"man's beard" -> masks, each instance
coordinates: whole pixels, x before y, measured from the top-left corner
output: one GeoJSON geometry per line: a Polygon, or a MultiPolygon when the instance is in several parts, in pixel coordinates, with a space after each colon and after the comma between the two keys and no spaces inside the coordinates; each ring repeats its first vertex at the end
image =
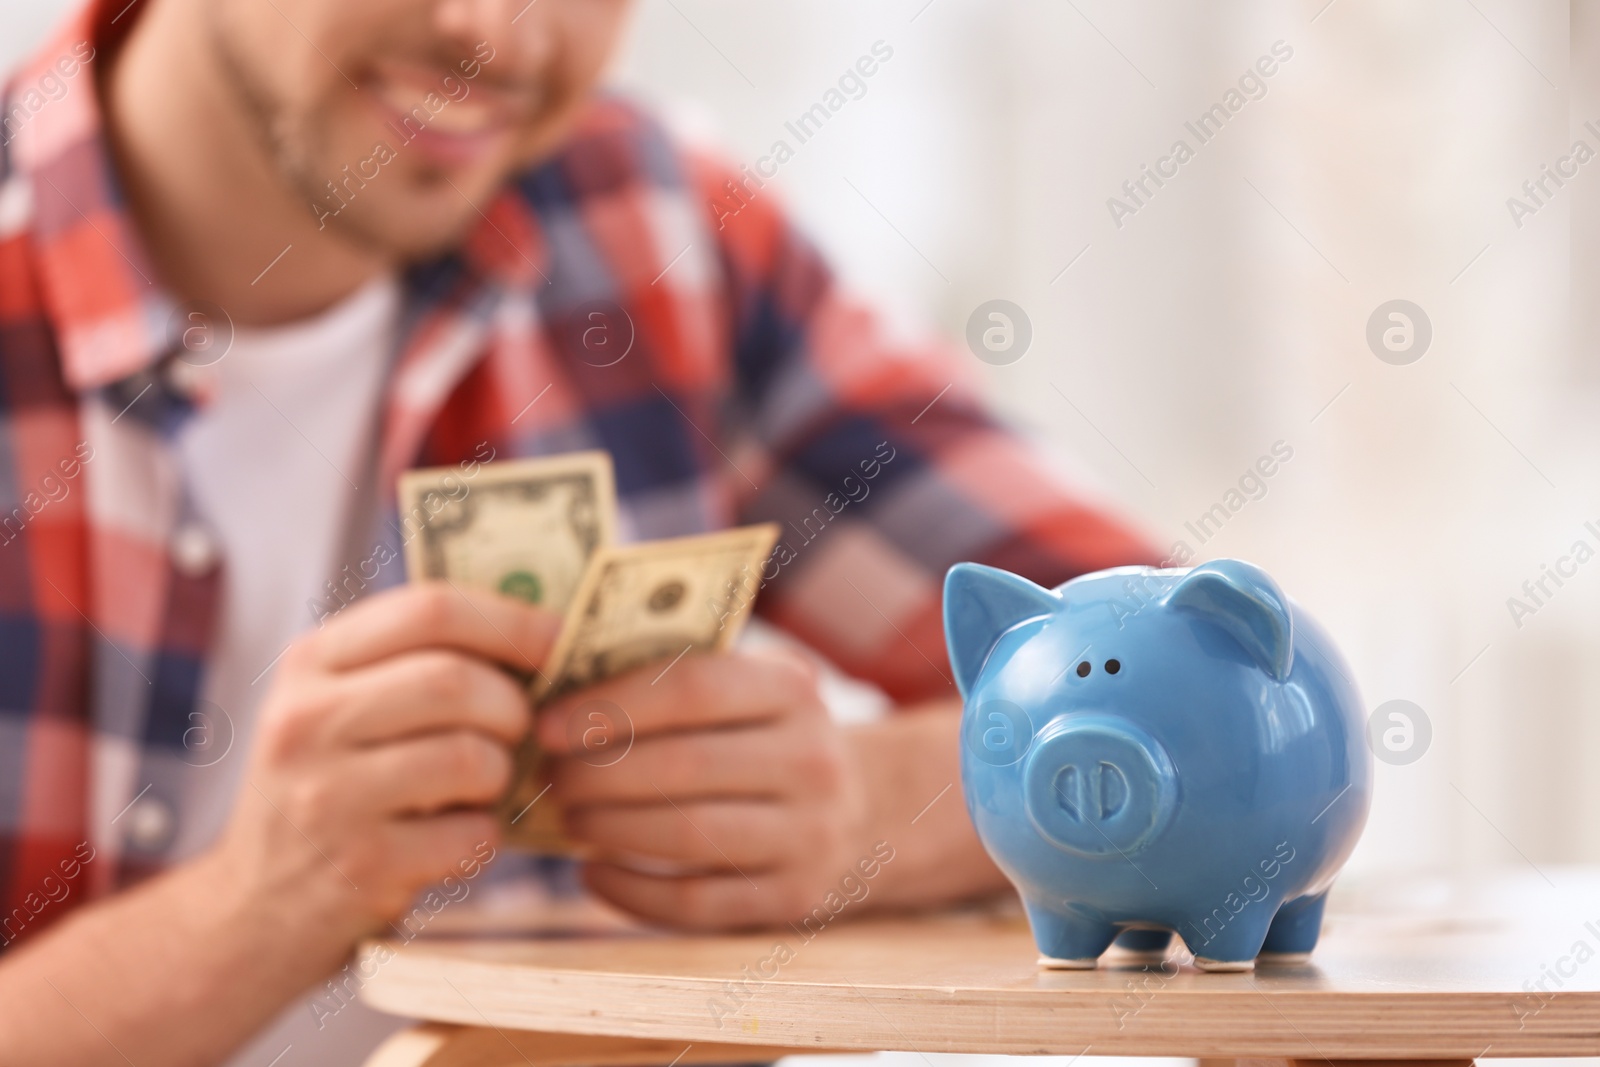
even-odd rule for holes
{"type": "Polygon", "coordinates": [[[421,255],[433,249],[409,249],[396,244],[394,231],[363,220],[358,212],[343,210],[343,201],[330,191],[329,182],[338,179],[338,174],[318,176],[313,160],[318,155],[316,148],[326,143],[326,130],[312,120],[299,119],[275,101],[266,80],[250,67],[248,49],[238,48],[219,10],[226,5],[214,4],[209,7],[208,34],[216,52],[225,85],[250,136],[263,151],[278,182],[290,197],[304,204],[308,216],[335,232],[339,238],[362,252],[387,258],[421,255]],[[329,207],[330,196],[339,204],[329,207]]]}

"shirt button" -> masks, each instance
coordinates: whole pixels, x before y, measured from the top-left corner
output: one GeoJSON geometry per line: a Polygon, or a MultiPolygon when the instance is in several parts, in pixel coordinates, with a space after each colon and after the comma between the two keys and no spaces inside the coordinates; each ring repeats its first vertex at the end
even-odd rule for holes
{"type": "Polygon", "coordinates": [[[165,365],[164,376],[168,388],[180,396],[193,399],[205,392],[215,374],[209,367],[192,365],[181,358],[173,358],[165,365]]]}
{"type": "Polygon", "coordinates": [[[166,846],[173,838],[175,827],[174,813],[170,805],[159,798],[147,795],[134,803],[124,817],[127,821],[126,838],[130,845],[141,851],[156,851],[166,846]]]}
{"type": "Polygon", "coordinates": [[[174,564],[181,573],[189,577],[197,578],[211,571],[219,561],[220,548],[213,533],[203,525],[190,521],[179,527],[171,543],[171,554],[174,564]]]}

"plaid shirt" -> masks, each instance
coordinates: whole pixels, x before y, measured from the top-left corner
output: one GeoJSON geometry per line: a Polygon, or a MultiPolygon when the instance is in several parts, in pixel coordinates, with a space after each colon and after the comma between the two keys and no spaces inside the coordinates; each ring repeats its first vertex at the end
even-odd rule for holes
{"type": "MultiPolygon", "coordinates": [[[[943,571],[956,560],[981,560],[1053,585],[1086,570],[1154,558],[1139,538],[1083,501],[979,404],[965,357],[891,343],[762,192],[734,202],[727,183],[737,172],[680,151],[651,119],[615,99],[598,99],[560,152],[510,181],[455,251],[406,271],[402,338],[385,379],[377,468],[389,520],[382,535],[398,545],[391,486],[405,467],[467,461],[486,445],[502,458],[602,447],[614,456],[624,536],[656,539],[771,518],[785,528],[758,604],[763,615],[901,701],[953,694],[938,615],[943,571]]],[[[194,519],[173,445],[175,432],[207,397],[175,353],[174,300],[162,291],[118,184],[94,90],[95,60],[111,46],[110,8],[86,11],[8,83],[0,159],[0,943],[40,930],[77,902],[111,891],[171,860],[133,842],[121,814],[141,792],[157,795],[188,767],[183,758],[226,564],[182,553],[179,533],[194,519]]],[[[402,581],[395,561],[371,585],[402,581]]]]}

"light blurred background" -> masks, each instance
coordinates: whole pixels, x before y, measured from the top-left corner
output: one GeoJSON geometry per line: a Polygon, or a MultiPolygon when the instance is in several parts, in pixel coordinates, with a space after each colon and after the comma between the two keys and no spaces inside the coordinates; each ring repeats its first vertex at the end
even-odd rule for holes
{"type": "Polygon", "coordinates": [[[1205,4],[1043,0],[823,0],[745,5],[709,0],[646,0],[619,77],[691,131],[752,165],[876,41],[894,56],[781,170],[771,187],[824,245],[846,278],[909,324],[936,327],[960,345],[970,312],[993,297],[1020,304],[1034,327],[1031,350],[1008,367],[974,363],[1003,412],[1134,516],[1163,549],[1182,539],[1201,559],[1235,554],[1264,564],[1341,639],[1369,707],[1397,698],[1416,703],[1432,723],[1431,747],[1410,765],[1379,764],[1376,808],[1351,878],[1600,860],[1600,559],[1584,566],[1518,626],[1506,602],[1581,538],[1600,550],[1599,432],[1593,332],[1569,311],[1590,308],[1600,159],[1518,221],[1506,204],[1581,137],[1599,150],[1600,100],[1593,92],[1594,11],[1560,2],[1454,0],[1400,5],[1370,0],[1205,4]],[[1417,303],[1432,323],[1431,347],[1409,366],[1381,362],[1365,340],[1369,315],[1393,298],[1417,303]],[[1188,529],[1281,440],[1294,456],[1203,545],[1188,529]],[[1277,43],[1282,58],[1264,87],[1205,145],[1187,129],[1277,43]],[[1135,212],[1114,220],[1106,202],[1183,138],[1196,153],[1135,212]]]}
{"type": "MultiPolygon", "coordinates": [[[[970,313],[992,297],[1020,304],[1033,324],[1032,348],[1011,366],[973,365],[1003,412],[1130,514],[1163,549],[1181,539],[1201,558],[1235,555],[1261,562],[1341,639],[1369,708],[1397,698],[1415,702],[1431,721],[1431,746],[1409,765],[1379,764],[1374,815],[1346,879],[1359,890],[1399,876],[1600,863],[1600,558],[1586,563],[1518,626],[1507,602],[1580,540],[1600,551],[1600,360],[1596,359],[1600,158],[1518,221],[1506,202],[1581,139],[1600,151],[1600,47],[1600,12],[1590,0],[1311,0],[1193,4],[1083,0],[643,0],[616,80],[665,112],[679,129],[751,164],[878,41],[894,52],[855,98],[796,152],[769,187],[825,247],[846,279],[909,327],[938,329],[960,346],[970,313]],[[1415,302],[1432,322],[1432,345],[1410,365],[1383,363],[1366,343],[1368,316],[1394,298],[1415,302]],[[1281,440],[1294,456],[1204,545],[1187,529],[1281,440]],[[1265,88],[1204,145],[1187,128],[1279,42],[1279,63],[1265,88]],[[1118,226],[1106,202],[1182,138],[1196,154],[1118,226]]],[[[67,7],[58,0],[10,0],[0,12],[0,64],[24,54],[67,7]]]]}

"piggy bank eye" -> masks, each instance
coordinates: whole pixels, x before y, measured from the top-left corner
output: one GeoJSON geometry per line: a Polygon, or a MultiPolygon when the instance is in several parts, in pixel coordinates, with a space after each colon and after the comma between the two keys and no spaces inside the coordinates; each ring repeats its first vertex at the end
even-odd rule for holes
{"type": "Polygon", "coordinates": [[[1120,661],[1116,659],[1111,659],[1106,661],[1104,668],[1108,674],[1116,675],[1120,670],[1121,666],[1120,661]]]}
{"type": "Polygon", "coordinates": [[[1076,668],[1076,674],[1081,678],[1089,675],[1092,669],[1088,661],[1081,661],[1076,668]]]}

